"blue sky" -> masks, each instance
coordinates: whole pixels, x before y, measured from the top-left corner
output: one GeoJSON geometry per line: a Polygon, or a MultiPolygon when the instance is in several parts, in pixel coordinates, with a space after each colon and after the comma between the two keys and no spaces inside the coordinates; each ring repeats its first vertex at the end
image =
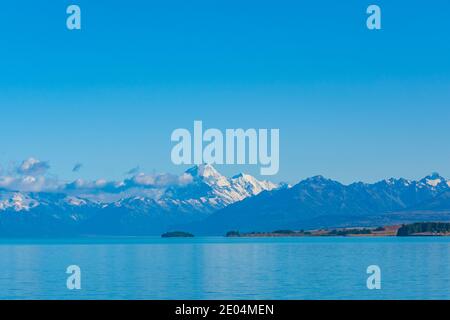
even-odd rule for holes
{"type": "MultiPolygon", "coordinates": [[[[280,172],[273,180],[295,182],[305,177],[320,174],[345,182],[360,180],[369,182],[393,176],[419,178],[435,170],[450,178],[450,155],[448,125],[450,117],[450,2],[445,0],[419,1],[234,1],[101,1],[97,0],[49,1],[18,1],[0,4],[0,110],[1,118],[0,163],[4,169],[31,156],[50,162],[52,174],[64,179],[85,178],[119,179],[131,168],[138,165],[147,172],[181,172],[186,168],[174,166],[170,159],[170,133],[177,128],[191,128],[194,120],[203,120],[204,126],[215,128],[279,128],[281,136],[280,172]],[[77,3],[82,9],[82,31],[68,31],[65,26],[66,6],[77,3]],[[377,3],[382,9],[382,31],[368,31],[365,24],[367,5],[377,3]],[[84,165],[77,173],[71,172],[76,162],[84,165]]],[[[243,171],[258,175],[259,167],[226,166],[218,168],[227,175],[243,171]]]]}

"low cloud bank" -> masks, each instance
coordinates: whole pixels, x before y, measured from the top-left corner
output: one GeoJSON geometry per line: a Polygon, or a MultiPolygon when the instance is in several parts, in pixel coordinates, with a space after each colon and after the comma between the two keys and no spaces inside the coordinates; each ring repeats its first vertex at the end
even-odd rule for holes
{"type": "MultiPolygon", "coordinates": [[[[189,174],[185,173],[181,175],[165,174],[147,174],[140,171],[139,167],[134,168],[125,173],[128,177],[120,181],[109,181],[105,179],[90,180],[78,179],[70,182],[58,180],[49,174],[51,168],[49,162],[31,157],[23,161],[8,172],[0,171],[0,188],[7,191],[30,192],[63,192],[74,195],[101,194],[121,194],[126,193],[147,194],[159,194],[159,190],[175,186],[182,186],[190,184],[194,178],[189,174]]],[[[73,167],[72,172],[79,172],[83,165],[78,163],[73,167]]]]}

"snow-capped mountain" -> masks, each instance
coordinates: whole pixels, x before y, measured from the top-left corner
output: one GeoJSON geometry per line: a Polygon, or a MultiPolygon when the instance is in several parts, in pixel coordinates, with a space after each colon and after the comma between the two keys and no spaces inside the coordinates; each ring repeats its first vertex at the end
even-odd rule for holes
{"type": "Polygon", "coordinates": [[[439,190],[443,190],[447,189],[450,185],[450,181],[448,181],[437,173],[434,173],[424,178],[420,181],[421,184],[425,184],[429,186],[433,187],[439,190]]]}
{"type": "Polygon", "coordinates": [[[0,211],[7,211],[11,210],[17,212],[27,212],[38,208],[39,207],[57,207],[61,208],[66,207],[78,207],[87,206],[91,201],[76,197],[58,193],[50,193],[46,192],[38,193],[32,193],[13,191],[0,191],[0,211]]]}
{"type": "Polygon", "coordinates": [[[319,176],[306,179],[293,186],[262,181],[246,174],[239,174],[230,178],[222,175],[211,165],[200,165],[187,170],[182,176],[187,183],[176,184],[146,193],[133,193],[131,188],[124,193],[111,189],[112,197],[97,194],[93,197],[75,195],[70,189],[56,192],[23,192],[0,189],[0,236],[79,235],[84,234],[107,235],[154,235],[177,228],[190,230],[201,233],[218,234],[234,229],[245,231],[272,231],[276,229],[303,229],[325,227],[367,225],[381,225],[414,221],[439,220],[443,221],[450,220],[450,185],[448,180],[435,173],[417,181],[393,178],[370,184],[360,182],[347,185],[319,176]],[[116,199],[110,202],[97,199],[116,199]]]}
{"type": "Polygon", "coordinates": [[[228,178],[222,175],[212,165],[200,165],[187,170],[186,173],[192,177],[192,183],[180,186],[175,186],[162,190],[157,197],[131,196],[125,197],[113,202],[94,202],[87,197],[83,198],[60,192],[54,193],[44,192],[40,193],[0,190],[0,211],[13,210],[17,212],[28,211],[44,206],[71,207],[82,207],[97,204],[103,207],[130,208],[139,207],[145,204],[153,206],[159,206],[163,209],[172,210],[177,206],[182,210],[213,211],[224,207],[230,204],[258,194],[262,192],[275,189],[278,185],[265,181],[260,181],[250,175],[240,174],[232,178],[228,178]]]}
{"type": "Polygon", "coordinates": [[[173,186],[165,190],[162,196],[154,199],[138,196],[124,199],[105,205],[100,214],[96,215],[84,226],[88,233],[105,234],[131,234],[135,235],[156,234],[169,230],[174,226],[200,222],[209,215],[231,204],[259,194],[264,191],[276,189],[278,185],[268,182],[260,181],[248,175],[242,175],[232,178],[228,178],[222,175],[211,165],[200,165],[187,170],[185,174],[191,177],[191,183],[179,186],[173,186]]]}
{"type": "MultiPolygon", "coordinates": [[[[275,183],[260,181],[250,175],[242,174],[229,178],[222,175],[211,165],[200,165],[189,169],[184,175],[190,176],[190,183],[170,187],[151,193],[159,196],[151,197],[140,195],[130,195],[111,202],[91,201],[89,195],[85,197],[75,196],[61,191],[53,193],[47,192],[37,193],[0,190],[0,234],[6,234],[14,229],[6,230],[1,227],[12,220],[16,220],[19,213],[23,216],[20,221],[20,233],[26,233],[27,219],[32,222],[36,232],[43,229],[47,230],[48,219],[52,219],[55,223],[64,221],[68,223],[72,220],[71,230],[84,230],[78,232],[97,234],[146,234],[150,232],[158,233],[164,231],[171,225],[200,221],[210,214],[231,204],[259,194],[264,191],[269,191],[278,187],[275,183]]],[[[96,199],[109,198],[96,195],[96,199]]]]}
{"type": "Polygon", "coordinates": [[[24,211],[28,211],[38,206],[39,202],[29,196],[29,195],[18,192],[0,192],[0,211],[13,210],[17,212],[24,211]]]}
{"type": "Polygon", "coordinates": [[[220,234],[229,230],[252,231],[271,231],[279,229],[303,229],[329,227],[366,225],[381,225],[414,221],[441,220],[450,221],[450,187],[448,181],[437,174],[433,174],[418,181],[391,178],[374,184],[358,183],[347,185],[319,176],[307,179],[288,189],[279,189],[261,194],[230,205],[207,218],[197,232],[220,234]]]}
{"type": "Polygon", "coordinates": [[[260,181],[250,175],[242,174],[229,178],[222,175],[211,165],[200,165],[192,168],[185,172],[194,178],[191,184],[184,186],[170,187],[158,201],[161,205],[169,207],[178,206],[184,210],[196,210],[206,212],[212,212],[249,197],[255,196],[264,191],[269,191],[278,188],[278,185],[267,181],[260,181]]]}

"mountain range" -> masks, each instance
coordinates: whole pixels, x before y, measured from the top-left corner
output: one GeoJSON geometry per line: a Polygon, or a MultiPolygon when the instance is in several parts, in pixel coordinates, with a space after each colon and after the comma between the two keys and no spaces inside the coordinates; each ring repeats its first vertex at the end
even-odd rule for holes
{"type": "Polygon", "coordinates": [[[71,194],[63,190],[56,192],[28,192],[0,189],[0,236],[67,236],[90,235],[159,235],[165,231],[182,230],[191,231],[197,234],[220,235],[230,230],[237,230],[245,232],[284,229],[296,230],[354,226],[372,226],[422,221],[450,221],[450,182],[436,173],[417,181],[393,178],[370,184],[360,182],[347,185],[319,176],[306,179],[293,186],[262,181],[243,173],[230,178],[223,176],[212,165],[200,165],[190,169],[184,174],[190,177],[188,184],[172,186],[159,190],[151,196],[133,195],[111,201],[71,194]]]}
{"type": "Polygon", "coordinates": [[[82,235],[148,235],[159,234],[168,230],[173,226],[202,221],[210,215],[232,204],[257,195],[264,191],[270,191],[279,187],[278,185],[267,181],[260,181],[249,175],[243,174],[228,178],[217,172],[213,166],[207,165],[200,165],[190,169],[184,174],[190,177],[188,184],[176,185],[153,192],[153,196],[134,195],[113,201],[102,201],[110,197],[73,196],[67,190],[60,190],[56,192],[23,192],[11,190],[0,189],[0,236],[51,236],[82,235]]]}
{"type": "Polygon", "coordinates": [[[347,185],[319,176],[313,177],[300,182],[291,188],[266,192],[231,205],[208,217],[197,231],[205,233],[221,233],[227,230],[236,230],[248,232],[255,231],[291,230],[366,226],[380,226],[394,224],[408,223],[418,221],[450,221],[450,184],[447,180],[435,173],[419,181],[414,181],[403,179],[393,179],[385,180],[372,184],[368,184],[360,182],[347,185]]]}

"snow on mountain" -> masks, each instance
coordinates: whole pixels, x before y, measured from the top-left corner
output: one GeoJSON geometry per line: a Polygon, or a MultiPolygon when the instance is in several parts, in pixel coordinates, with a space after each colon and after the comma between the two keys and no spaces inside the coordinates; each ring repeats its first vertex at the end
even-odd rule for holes
{"type": "Polygon", "coordinates": [[[23,193],[17,192],[4,192],[0,194],[0,210],[4,211],[9,209],[17,212],[24,211],[28,211],[38,206],[40,203],[28,195],[23,193]]]}
{"type": "Polygon", "coordinates": [[[56,193],[44,193],[46,192],[38,193],[28,192],[6,191],[0,191],[0,211],[12,210],[16,212],[25,212],[44,207],[66,208],[73,207],[81,207],[89,205],[91,202],[87,200],[73,196],[68,196],[64,194],[56,193]]]}
{"type": "Polygon", "coordinates": [[[231,178],[228,178],[219,173],[212,165],[197,165],[185,172],[193,177],[193,182],[188,185],[169,188],[159,201],[163,205],[177,205],[185,209],[211,212],[225,207],[228,205],[259,194],[264,191],[269,191],[278,188],[278,185],[267,181],[260,181],[250,175],[244,174],[240,174],[231,178]]]}
{"type": "Polygon", "coordinates": [[[269,191],[275,189],[279,187],[279,185],[273,183],[268,181],[260,181],[252,176],[246,174],[242,174],[237,175],[232,178],[232,182],[239,188],[242,188],[241,193],[247,192],[247,196],[253,196],[258,194],[264,191],[269,191]]]}
{"type": "Polygon", "coordinates": [[[68,203],[67,204],[78,207],[82,206],[87,205],[87,200],[79,198],[73,196],[69,196],[64,200],[68,203]]]}
{"type": "Polygon", "coordinates": [[[92,234],[140,235],[151,234],[160,234],[181,225],[200,222],[208,216],[232,203],[257,195],[266,190],[271,190],[278,186],[268,182],[260,181],[248,175],[240,175],[232,178],[228,178],[219,173],[215,168],[209,165],[202,165],[191,168],[184,173],[192,178],[188,184],[175,185],[166,189],[160,197],[151,198],[144,196],[132,196],[110,203],[106,204],[83,225],[83,231],[92,234]]]}
{"type": "Polygon", "coordinates": [[[296,230],[314,228],[363,225],[368,223],[387,224],[391,222],[400,223],[407,221],[420,211],[416,219],[445,219],[450,219],[450,188],[446,180],[437,174],[433,174],[419,181],[392,178],[372,184],[359,182],[347,185],[319,176],[309,178],[288,189],[280,188],[274,191],[261,194],[230,205],[225,208],[214,213],[204,220],[196,232],[208,234],[221,234],[230,230],[251,231],[271,231],[279,229],[292,229],[296,230]],[[448,212],[448,216],[439,213],[448,212]]]}
{"type": "Polygon", "coordinates": [[[205,181],[207,181],[211,183],[216,185],[223,186],[228,185],[228,179],[222,175],[211,165],[204,164],[206,165],[197,165],[187,170],[186,173],[190,175],[194,178],[200,178],[205,181]]]}
{"type": "Polygon", "coordinates": [[[445,178],[444,178],[437,173],[434,173],[420,180],[420,182],[433,187],[436,188],[442,185],[442,187],[446,187],[449,186],[449,185],[445,178]]]}
{"type": "Polygon", "coordinates": [[[372,218],[378,223],[386,223],[391,220],[375,220],[383,214],[401,212],[406,214],[394,220],[396,224],[409,217],[408,213],[423,210],[425,215],[445,211],[450,213],[450,182],[436,173],[417,181],[392,178],[371,184],[359,182],[347,185],[319,176],[306,179],[291,187],[287,184],[276,184],[266,181],[261,181],[247,174],[239,174],[230,178],[220,174],[212,165],[200,165],[189,169],[182,176],[189,176],[189,183],[158,187],[153,186],[139,189],[135,187],[120,192],[110,191],[76,194],[71,190],[56,192],[23,192],[0,189],[0,235],[24,235],[81,234],[136,235],[159,234],[179,226],[202,224],[206,233],[215,230],[219,232],[235,229],[250,230],[264,230],[290,228],[310,228],[355,223],[372,218]]]}
{"type": "Polygon", "coordinates": [[[241,174],[229,179],[222,175],[212,165],[201,165],[190,168],[185,174],[192,176],[192,183],[173,186],[165,189],[149,191],[147,196],[141,192],[135,195],[131,193],[116,200],[102,202],[101,199],[107,199],[112,197],[96,193],[93,202],[90,195],[84,195],[80,197],[70,194],[45,192],[40,193],[24,192],[0,191],[0,211],[13,210],[17,212],[24,211],[29,211],[38,207],[50,208],[49,207],[59,208],[63,211],[86,207],[95,207],[99,206],[103,208],[110,207],[123,208],[129,210],[137,209],[142,211],[159,210],[170,212],[211,212],[224,207],[230,204],[258,194],[267,190],[272,190],[278,187],[275,183],[260,181],[249,175],[241,174]]]}

